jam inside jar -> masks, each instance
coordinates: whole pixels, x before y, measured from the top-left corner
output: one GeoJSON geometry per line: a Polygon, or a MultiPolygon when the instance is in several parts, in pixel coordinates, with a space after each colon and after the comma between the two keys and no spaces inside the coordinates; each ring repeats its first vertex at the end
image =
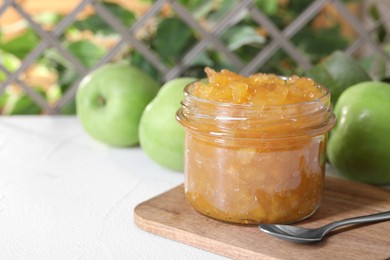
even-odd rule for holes
{"type": "Polygon", "coordinates": [[[185,151],[185,196],[190,205],[199,212],[210,217],[224,221],[245,224],[276,223],[289,223],[299,221],[313,214],[320,205],[322,195],[326,158],[327,133],[333,127],[335,120],[330,101],[330,95],[326,88],[316,85],[320,93],[319,97],[309,101],[278,105],[241,104],[222,102],[206,99],[193,94],[197,91],[196,81],[185,88],[182,105],[177,114],[177,119],[186,128],[185,151]]]}

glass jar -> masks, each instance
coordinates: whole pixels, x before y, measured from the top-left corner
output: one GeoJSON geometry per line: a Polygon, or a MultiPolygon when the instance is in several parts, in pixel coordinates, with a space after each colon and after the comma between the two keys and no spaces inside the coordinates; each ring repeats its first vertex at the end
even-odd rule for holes
{"type": "Polygon", "coordinates": [[[182,106],[177,113],[177,119],[186,128],[185,149],[185,196],[192,207],[202,214],[224,221],[246,224],[273,223],[289,223],[299,221],[313,214],[319,207],[322,195],[326,158],[327,133],[335,125],[335,117],[333,113],[328,90],[321,86],[317,86],[323,95],[315,100],[293,104],[274,106],[263,106],[223,103],[202,99],[193,95],[194,83],[185,88],[182,106]]]}

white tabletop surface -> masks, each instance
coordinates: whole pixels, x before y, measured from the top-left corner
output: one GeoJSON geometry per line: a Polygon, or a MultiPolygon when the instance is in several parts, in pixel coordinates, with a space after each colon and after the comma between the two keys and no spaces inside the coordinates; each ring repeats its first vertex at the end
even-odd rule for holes
{"type": "Polygon", "coordinates": [[[136,205],[183,182],[183,174],[168,170],[151,161],[139,147],[122,149],[109,147],[95,141],[86,135],[76,117],[24,116],[16,117],[0,117],[0,259],[187,259],[225,259],[220,256],[148,233],[136,227],[133,221],[133,210],[136,205]]]}

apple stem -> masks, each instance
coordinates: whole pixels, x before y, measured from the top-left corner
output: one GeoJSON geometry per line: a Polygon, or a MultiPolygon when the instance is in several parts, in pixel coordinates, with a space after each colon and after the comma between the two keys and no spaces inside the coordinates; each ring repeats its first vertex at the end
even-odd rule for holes
{"type": "Polygon", "coordinates": [[[102,106],[104,106],[106,103],[106,101],[104,97],[100,96],[98,98],[98,104],[102,106]]]}

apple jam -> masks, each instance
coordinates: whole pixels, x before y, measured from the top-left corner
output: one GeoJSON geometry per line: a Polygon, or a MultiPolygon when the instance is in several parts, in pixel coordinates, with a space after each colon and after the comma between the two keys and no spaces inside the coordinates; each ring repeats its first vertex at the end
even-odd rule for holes
{"type": "Polygon", "coordinates": [[[186,128],[185,153],[185,194],[188,201],[196,210],[205,215],[224,221],[247,224],[272,223],[289,223],[303,219],[313,214],[320,205],[325,169],[327,132],[333,127],[335,120],[330,101],[330,95],[327,89],[317,84],[310,79],[294,76],[286,78],[268,74],[256,74],[249,77],[245,77],[226,70],[219,72],[206,68],[208,81],[200,81],[188,85],[185,89],[182,105],[177,114],[178,121],[186,128]]]}

